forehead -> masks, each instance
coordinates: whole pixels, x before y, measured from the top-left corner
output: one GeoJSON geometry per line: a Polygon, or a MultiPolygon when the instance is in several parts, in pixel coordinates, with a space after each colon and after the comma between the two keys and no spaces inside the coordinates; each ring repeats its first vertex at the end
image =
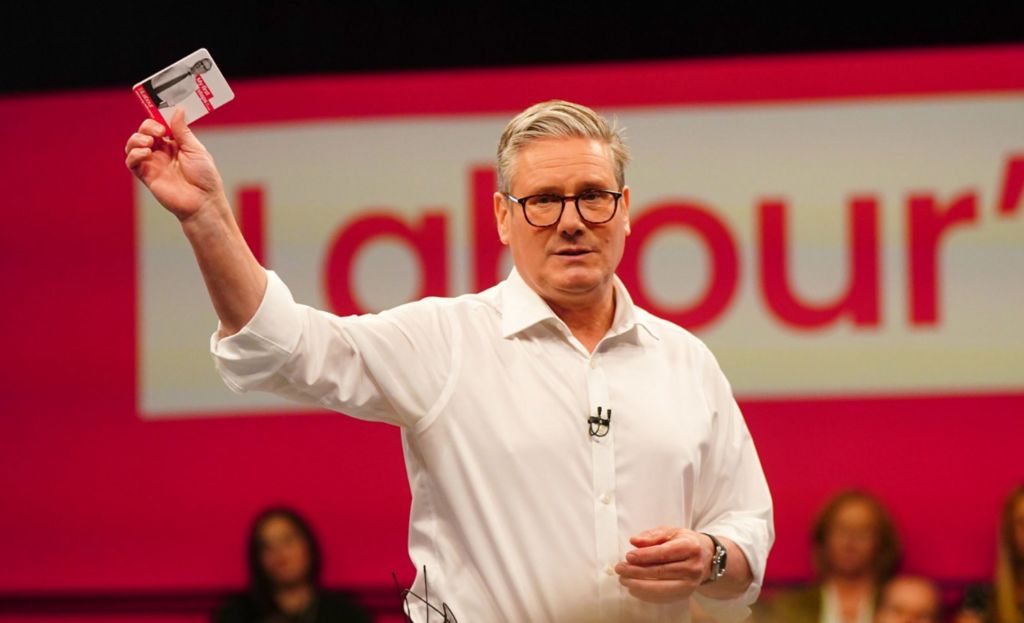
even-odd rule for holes
{"type": "Polygon", "coordinates": [[[896,580],[887,590],[885,596],[887,601],[906,605],[910,604],[927,609],[934,607],[938,597],[926,582],[910,579],[905,580],[896,580]]]}
{"type": "Polygon", "coordinates": [[[270,538],[279,538],[285,536],[289,536],[298,532],[297,528],[294,525],[289,519],[278,516],[273,516],[264,521],[260,528],[260,536],[265,539],[270,538]]]}
{"type": "Polygon", "coordinates": [[[874,506],[866,500],[858,498],[852,498],[845,501],[837,507],[834,516],[834,521],[872,521],[876,519],[876,514],[874,506]]]}
{"type": "Polygon", "coordinates": [[[615,175],[611,148],[601,140],[579,137],[559,137],[533,140],[519,150],[515,158],[514,183],[519,189],[528,191],[561,189],[584,183],[593,183],[609,188],[614,187],[615,175]]]}

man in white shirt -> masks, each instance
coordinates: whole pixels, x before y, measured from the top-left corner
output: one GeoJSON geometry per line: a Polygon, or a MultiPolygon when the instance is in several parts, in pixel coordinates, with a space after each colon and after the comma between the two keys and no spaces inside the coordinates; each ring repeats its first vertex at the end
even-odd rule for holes
{"type": "MultiPolygon", "coordinates": [[[[212,159],[176,112],[171,140],[159,124],[147,120],[128,140],[126,164],[180,221],[195,253],[220,321],[209,345],[221,377],[234,391],[263,390],[367,419],[400,425],[411,490],[410,556],[417,569],[426,568],[432,605],[444,603],[462,621],[686,621],[691,595],[720,620],[740,620],[758,594],[773,537],[771,499],[754,446],[727,382],[710,351],[693,335],[634,306],[616,273],[629,229],[629,189],[623,181],[627,154],[619,134],[589,108],[553,100],[529,108],[507,124],[498,146],[499,188],[493,199],[499,237],[510,247],[515,268],[507,280],[484,292],[451,299],[424,299],[380,314],[342,318],[295,303],[281,279],[255,262],[236,225],[212,159]]],[[[425,620],[423,606],[414,602],[413,620],[425,620]]],[[[412,590],[425,594],[422,572],[412,590]]]]}

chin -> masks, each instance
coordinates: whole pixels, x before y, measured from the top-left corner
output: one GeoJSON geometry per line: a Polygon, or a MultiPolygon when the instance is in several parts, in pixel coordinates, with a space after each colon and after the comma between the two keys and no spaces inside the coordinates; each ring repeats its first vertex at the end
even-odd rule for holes
{"type": "Polygon", "coordinates": [[[559,270],[553,272],[550,281],[554,283],[573,283],[597,285],[604,279],[604,274],[599,270],[592,266],[580,265],[560,267],[559,270]]]}
{"type": "Polygon", "coordinates": [[[588,271],[567,271],[554,276],[549,282],[551,284],[559,290],[568,291],[587,291],[597,286],[601,281],[588,271]]]}

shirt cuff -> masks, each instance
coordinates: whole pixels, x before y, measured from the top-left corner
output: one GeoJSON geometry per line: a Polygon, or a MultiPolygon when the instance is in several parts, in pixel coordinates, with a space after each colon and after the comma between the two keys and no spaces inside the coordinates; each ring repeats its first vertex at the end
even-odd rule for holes
{"type": "Polygon", "coordinates": [[[702,607],[717,620],[723,622],[744,620],[750,613],[749,606],[756,602],[761,590],[764,576],[764,562],[765,556],[761,555],[758,546],[751,542],[751,536],[747,535],[744,530],[723,523],[702,527],[699,531],[710,533],[731,540],[743,553],[751,570],[753,578],[751,583],[743,594],[731,599],[721,600],[694,593],[702,607]]]}
{"type": "Polygon", "coordinates": [[[238,332],[223,338],[218,337],[223,326],[219,319],[217,329],[210,336],[210,350],[215,367],[228,387],[237,393],[242,393],[256,387],[258,383],[272,375],[290,356],[294,351],[302,332],[302,318],[300,306],[296,304],[290,291],[274,271],[266,270],[267,281],[266,290],[258,308],[252,317],[238,332]]]}

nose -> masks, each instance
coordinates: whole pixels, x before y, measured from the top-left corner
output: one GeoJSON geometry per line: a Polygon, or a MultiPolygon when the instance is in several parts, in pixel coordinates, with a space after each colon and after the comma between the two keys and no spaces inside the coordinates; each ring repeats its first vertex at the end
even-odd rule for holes
{"type": "Polygon", "coordinates": [[[564,208],[560,217],[557,227],[560,235],[567,238],[574,238],[579,235],[582,231],[584,223],[580,217],[574,199],[566,199],[564,208]]]}

